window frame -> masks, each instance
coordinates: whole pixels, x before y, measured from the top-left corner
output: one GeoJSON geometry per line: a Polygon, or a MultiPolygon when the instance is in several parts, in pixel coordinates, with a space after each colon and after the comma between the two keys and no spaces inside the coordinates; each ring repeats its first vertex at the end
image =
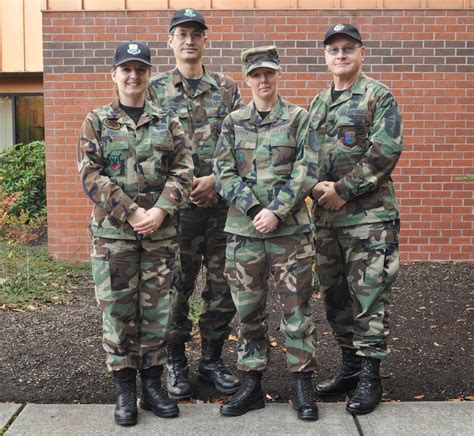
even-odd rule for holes
{"type": "Polygon", "coordinates": [[[44,114],[44,93],[6,93],[2,92],[4,93],[0,93],[0,97],[12,97],[12,130],[13,144],[17,144],[16,131],[17,126],[16,113],[16,101],[17,97],[22,97],[27,96],[25,97],[39,96],[43,97],[43,116],[44,114]]]}

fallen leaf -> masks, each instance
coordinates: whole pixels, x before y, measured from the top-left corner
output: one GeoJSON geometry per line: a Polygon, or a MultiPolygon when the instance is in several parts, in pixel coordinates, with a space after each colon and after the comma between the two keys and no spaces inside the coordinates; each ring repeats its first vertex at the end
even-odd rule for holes
{"type": "Polygon", "coordinates": [[[228,340],[231,341],[238,341],[238,338],[237,337],[233,335],[229,335],[228,340]]]}
{"type": "Polygon", "coordinates": [[[425,395],[419,395],[412,397],[416,400],[420,400],[424,399],[425,395]]]}

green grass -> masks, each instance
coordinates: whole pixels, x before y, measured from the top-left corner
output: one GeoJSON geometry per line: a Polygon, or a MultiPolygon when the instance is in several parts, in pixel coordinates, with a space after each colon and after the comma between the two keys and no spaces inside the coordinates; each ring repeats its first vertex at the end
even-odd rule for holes
{"type": "Polygon", "coordinates": [[[47,246],[29,246],[21,244],[11,244],[0,241],[0,309],[34,310],[38,307],[46,304],[67,302],[74,298],[74,290],[83,288],[90,285],[91,279],[91,271],[89,262],[74,263],[52,260],[48,257],[47,246]]]}
{"type": "Polygon", "coordinates": [[[203,309],[203,301],[201,297],[193,295],[189,301],[189,313],[188,317],[193,323],[192,333],[193,335],[198,333],[199,329],[198,321],[203,309]]]}

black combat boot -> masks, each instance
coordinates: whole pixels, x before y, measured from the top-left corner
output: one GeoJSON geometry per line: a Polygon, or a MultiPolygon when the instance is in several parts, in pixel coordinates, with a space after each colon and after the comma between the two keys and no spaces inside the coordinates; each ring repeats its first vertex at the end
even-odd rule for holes
{"type": "Polygon", "coordinates": [[[295,400],[293,403],[293,409],[297,411],[297,418],[304,420],[315,420],[319,419],[317,406],[313,395],[312,372],[294,372],[296,391],[295,400]]]}
{"type": "Polygon", "coordinates": [[[236,392],[240,386],[240,380],[229,371],[221,358],[221,356],[224,340],[210,340],[202,338],[201,344],[202,356],[198,370],[200,379],[208,383],[213,384],[218,391],[227,394],[232,394],[236,392]]]}
{"type": "Polygon", "coordinates": [[[379,374],[380,360],[375,358],[363,357],[360,375],[360,379],[353,397],[348,402],[346,406],[346,410],[355,415],[361,415],[369,413],[373,411],[382,398],[382,390],[381,379],[379,374]]]}
{"type": "Polygon", "coordinates": [[[115,421],[118,425],[127,426],[135,425],[137,422],[137,407],[136,384],[136,369],[132,368],[125,368],[120,370],[112,372],[112,378],[116,388],[116,406],[114,412],[115,421]]]}
{"type": "Polygon", "coordinates": [[[189,370],[185,353],[185,344],[183,343],[177,344],[169,345],[167,349],[168,353],[168,362],[167,367],[168,371],[167,378],[167,389],[170,398],[177,400],[189,399],[191,397],[192,391],[188,375],[189,370]]]}
{"type": "Polygon", "coordinates": [[[361,365],[361,357],[355,354],[355,350],[343,347],[342,348],[342,369],[335,377],[324,381],[320,383],[315,387],[315,391],[318,396],[323,397],[337,396],[338,395],[344,394],[353,389],[355,389],[359,380],[359,376],[361,365]]]}
{"type": "Polygon", "coordinates": [[[163,366],[154,366],[140,371],[140,373],[142,384],[142,397],[140,400],[140,407],[145,410],[149,410],[159,417],[167,418],[176,417],[179,413],[179,409],[175,401],[170,399],[165,389],[161,385],[161,377],[163,370],[163,366]]]}
{"type": "Polygon", "coordinates": [[[262,373],[258,371],[249,371],[247,372],[243,372],[241,376],[241,386],[235,395],[229,400],[220,406],[220,413],[225,416],[239,416],[244,414],[249,411],[260,409],[265,407],[265,402],[263,392],[261,386],[262,373]]]}

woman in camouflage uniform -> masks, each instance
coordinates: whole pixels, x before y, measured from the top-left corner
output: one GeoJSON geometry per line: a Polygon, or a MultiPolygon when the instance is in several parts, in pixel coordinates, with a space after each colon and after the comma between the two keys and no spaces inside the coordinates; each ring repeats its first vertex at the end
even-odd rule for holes
{"type": "Polygon", "coordinates": [[[294,374],[296,386],[294,406],[300,419],[315,420],[319,418],[313,396],[311,377],[316,368],[315,353],[315,330],[308,303],[314,291],[312,269],[314,253],[310,220],[304,199],[307,193],[316,183],[317,154],[309,132],[309,115],[307,111],[284,100],[278,93],[280,63],[276,46],[253,48],[243,52],[242,59],[246,82],[252,90],[253,101],[247,106],[231,113],[225,118],[215,156],[215,168],[217,183],[221,188],[221,194],[230,204],[225,230],[229,235],[227,244],[225,272],[239,316],[238,367],[242,372],[240,389],[229,402],[221,406],[221,415],[236,416],[264,407],[264,398],[261,386],[262,373],[266,370],[269,352],[266,319],[267,279],[271,273],[281,302],[282,312],[281,330],[285,336],[289,371],[294,374]]]}
{"type": "Polygon", "coordinates": [[[116,387],[117,403],[114,415],[118,425],[134,425],[137,421],[136,388],[136,373],[140,370],[143,394],[140,403],[141,407],[163,417],[177,416],[180,410],[161,388],[162,365],[166,363],[166,336],[170,321],[171,306],[175,291],[173,280],[174,265],[179,253],[177,239],[175,213],[188,196],[192,177],[192,164],[184,131],[177,116],[173,113],[159,109],[144,100],[151,72],[150,51],[146,45],[138,42],[127,42],[116,48],[111,75],[119,98],[114,102],[89,112],[82,126],[80,136],[80,176],[85,193],[94,203],[90,226],[93,246],[92,255],[93,275],[96,287],[96,298],[103,314],[103,345],[107,353],[107,364],[116,387]]]}

